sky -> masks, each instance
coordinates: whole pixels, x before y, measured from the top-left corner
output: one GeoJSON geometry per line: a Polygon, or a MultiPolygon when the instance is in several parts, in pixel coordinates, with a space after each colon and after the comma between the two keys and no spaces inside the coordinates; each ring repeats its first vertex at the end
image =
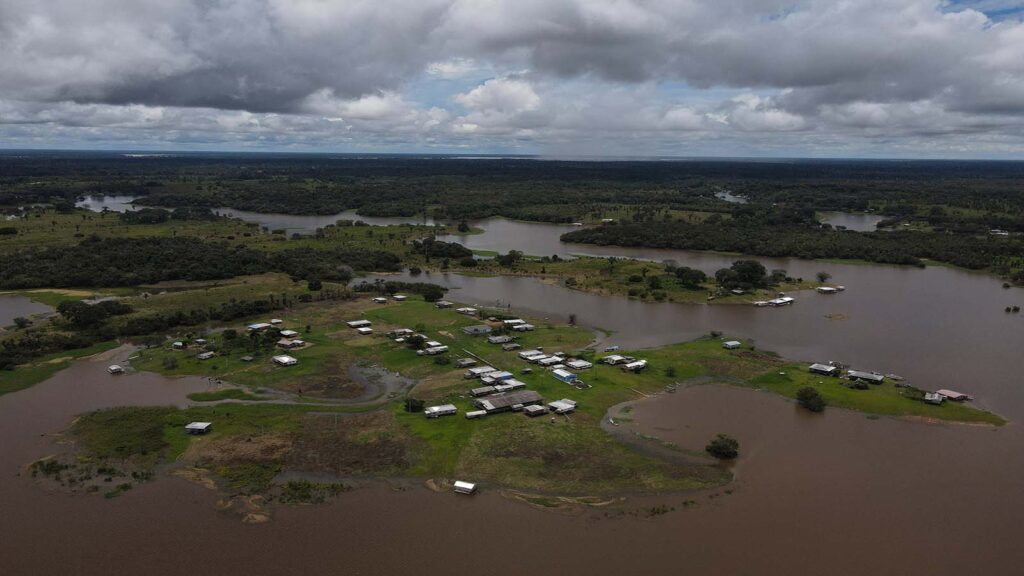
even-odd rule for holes
{"type": "Polygon", "coordinates": [[[0,148],[508,154],[531,154],[554,157],[642,156],[987,158],[1024,160],[1024,0],[132,0],[0,0],[0,148]]]}

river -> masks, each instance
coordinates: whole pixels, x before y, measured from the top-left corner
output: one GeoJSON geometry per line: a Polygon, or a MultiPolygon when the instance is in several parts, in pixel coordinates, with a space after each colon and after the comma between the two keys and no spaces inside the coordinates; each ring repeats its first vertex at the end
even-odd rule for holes
{"type": "MultiPolygon", "coordinates": [[[[214,494],[180,479],[160,479],[115,499],[46,493],[14,470],[53,449],[48,434],[63,429],[75,413],[112,404],[177,403],[203,383],[138,373],[115,379],[104,372],[106,360],[80,362],[36,387],[0,397],[0,461],[4,514],[0,515],[0,574],[215,573],[393,574],[398,572],[516,574],[537,570],[573,574],[955,574],[1016,573],[1024,557],[1019,541],[1019,520],[1024,514],[1024,428],[1024,392],[1017,364],[1024,339],[1024,315],[1004,313],[1005,305],[1024,303],[1021,289],[1004,290],[993,276],[942,267],[913,268],[758,258],[768,266],[806,277],[825,269],[848,290],[835,296],[799,292],[796,305],[784,308],[640,302],[586,294],[527,277],[483,278],[434,273],[416,277],[454,287],[450,300],[505,305],[541,316],[564,318],[574,313],[580,323],[613,331],[607,342],[639,348],[687,340],[712,330],[754,339],[758,346],[799,360],[840,360],[865,369],[899,373],[923,388],[957,388],[1012,421],[1002,428],[920,423],[829,409],[822,415],[810,414],[771,394],[718,386],[696,387],[638,403],[629,427],[698,450],[714,433],[727,432],[742,442],[734,483],[725,490],[678,496],[698,504],[651,519],[608,518],[599,510],[569,516],[535,510],[486,491],[473,499],[378,484],[352,492],[325,506],[278,508],[269,524],[250,526],[213,511],[214,494]],[[496,559],[494,549],[516,552],[496,559]]],[[[566,245],[556,241],[562,227],[491,219],[482,235],[467,235],[464,242],[480,249],[519,249],[532,254],[581,253],[675,261],[709,271],[728,264],[733,257],[678,251],[566,245]]]]}

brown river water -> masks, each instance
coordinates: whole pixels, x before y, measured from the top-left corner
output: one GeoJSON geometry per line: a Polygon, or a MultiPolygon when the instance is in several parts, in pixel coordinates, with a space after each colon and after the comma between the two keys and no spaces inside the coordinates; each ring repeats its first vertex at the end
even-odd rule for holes
{"type": "MultiPolygon", "coordinates": [[[[605,517],[601,510],[568,515],[536,510],[487,490],[472,499],[377,484],[345,494],[331,504],[314,507],[280,507],[267,524],[249,525],[213,509],[216,494],[184,480],[161,478],[112,500],[47,492],[17,472],[21,465],[54,451],[52,433],[64,429],[75,414],[108,405],[180,403],[186,393],[207,386],[201,379],[169,380],[152,374],[106,375],[106,360],[83,361],[34,388],[0,397],[0,574],[179,574],[201,571],[219,574],[393,574],[398,572],[516,574],[534,571],[579,574],[1020,574],[1024,550],[1019,544],[1024,506],[1024,388],[1018,366],[1024,341],[1024,316],[1003,313],[1004,306],[1024,301],[1021,290],[1003,290],[995,277],[945,268],[916,269],[760,259],[769,267],[807,277],[824,268],[849,289],[836,297],[801,292],[793,307],[770,309],[725,305],[651,304],[579,293],[529,278],[479,278],[434,274],[417,277],[454,286],[450,300],[513,306],[516,310],[560,319],[575,313],[580,323],[613,331],[607,342],[638,348],[688,340],[715,328],[797,360],[840,360],[867,369],[899,373],[923,388],[949,387],[975,395],[978,403],[1012,420],[1002,428],[928,424],[829,409],[824,415],[810,415],[771,394],[718,386],[696,387],[639,402],[630,427],[698,451],[714,433],[727,432],[742,442],[733,484],[723,490],[677,496],[698,504],[653,518],[605,517]]],[[[734,258],[675,251],[571,246],[538,240],[538,233],[562,227],[529,224],[527,229],[508,226],[504,234],[469,236],[475,242],[541,254],[562,252],[669,259],[711,271],[734,258]]]]}

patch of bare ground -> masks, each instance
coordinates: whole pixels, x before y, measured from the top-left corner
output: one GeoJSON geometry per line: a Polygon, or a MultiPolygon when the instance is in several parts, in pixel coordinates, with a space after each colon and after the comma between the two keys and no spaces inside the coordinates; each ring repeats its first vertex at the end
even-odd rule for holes
{"type": "Polygon", "coordinates": [[[397,474],[409,466],[410,459],[409,452],[410,438],[389,410],[362,414],[337,414],[315,413],[306,415],[302,427],[285,459],[285,469],[344,477],[352,476],[357,477],[373,475],[387,476],[397,474]]]}
{"type": "Polygon", "coordinates": [[[215,439],[203,439],[191,443],[183,456],[183,460],[198,467],[215,469],[219,467],[241,464],[268,464],[279,462],[292,448],[294,440],[290,434],[282,433],[270,433],[261,435],[252,435],[242,438],[234,437],[215,439]]]}
{"type": "Polygon", "coordinates": [[[304,395],[327,398],[342,399],[352,399],[362,397],[366,391],[365,384],[357,381],[350,376],[349,369],[352,362],[349,358],[334,357],[323,361],[323,366],[319,373],[303,377],[285,384],[284,388],[294,392],[300,391],[304,395]]]}

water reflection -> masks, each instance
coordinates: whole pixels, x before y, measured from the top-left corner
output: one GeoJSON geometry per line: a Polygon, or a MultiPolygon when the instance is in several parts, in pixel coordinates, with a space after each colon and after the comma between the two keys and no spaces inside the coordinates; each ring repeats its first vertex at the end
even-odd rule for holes
{"type": "Polygon", "coordinates": [[[872,214],[837,212],[822,212],[820,221],[831,225],[835,227],[842,227],[851,231],[866,232],[875,231],[877,228],[877,224],[883,220],[884,216],[872,214]]]}

